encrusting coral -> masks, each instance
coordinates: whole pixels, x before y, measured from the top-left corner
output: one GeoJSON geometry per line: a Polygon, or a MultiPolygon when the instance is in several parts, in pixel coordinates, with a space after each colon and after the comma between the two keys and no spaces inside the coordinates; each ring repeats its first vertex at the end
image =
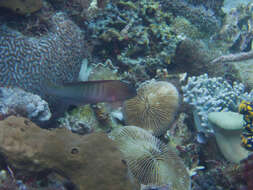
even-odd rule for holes
{"type": "Polygon", "coordinates": [[[21,116],[26,117],[34,121],[37,121],[42,122],[50,119],[51,115],[51,112],[50,112],[48,103],[40,98],[38,95],[35,95],[31,93],[26,92],[21,89],[17,88],[6,88],[0,87],[0,120],[4,119],[10,115],[17,115],[21,116]]]}
{"type": "Polygon", "coordinates": [[[191,181],[187,170],[185,167],[183,162],[172,149],[169,145],[167,145],[162,142],[157,138],[147,131],[141,128],[133,126],[126,126],[114,130],[110,133],[111,138],[115,141],[123,155],[123,159],[124,158],[128,166],[131,175],[141,184],[148,185],[152,185],[159,186],[168,185],[170,190],[186,190],[190,189],[191,181]]]}
{"type": "Polygon", "coordinates": [[[125,101],[123,108],[124,117],[128,125],[134,125],[148,130],[152,132],[156,136],[163,135],[161,134],[165,133],[169,126],[172,122],[174,120],[175,114],[179,105],[179,95],[177,90],[175,86],[169,82],[161,81],[156,81],[152,80],[143,83],[137,90],[137,96],[129,100],[125,101]]]}
{"type": "Polygon", "coordinates": [[[76,25],[62,13],[57,13],[52,16],[51,23],[52,26],[48,34],[39,38],[29,37],[25,36],[19,32],[11,29],[5,26],[0,26],[0,86],[16,86],[31,92],[42,95],[43,93],[43,86],[48,85],[48,82],[53,83],[61,83],[65,81],[72,81],[77,79],[82,64],[83,42],[83,36],[81,31],[77,25],[76,25]]]}
{"type": "Polygon", "coordinates": [[[24,176],[28,176],[45,171],[53,171],[67,178],[74,183],[77,189],[82,190],[94,189],[99,190],[103,190],[107,189],[114,190],[125,190],[134,189],[132,185],[127,179],[127,169],[121,160],[121,155],[113,141],[108,138],[106,134],[100,133],[94,133],[83,136],[71,133],[70,131],[65,129],[47,130],[40,128],[27,119],[12,116],[0,122],[0,153],[4,155],[7,159],[7,164],[11,166],[18,175],[24,176]]]}

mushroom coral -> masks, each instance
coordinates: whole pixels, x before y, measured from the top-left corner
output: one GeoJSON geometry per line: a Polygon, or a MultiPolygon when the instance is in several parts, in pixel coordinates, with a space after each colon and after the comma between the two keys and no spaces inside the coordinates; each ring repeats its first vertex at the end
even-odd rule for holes
{"type": "Polygon", "coordinates": [[[127,126],[115,129],[110,133],[111,137],[116,143],[119,149],[123,153],[123,158],[126,162],[130,173],[138,183],[146,185],[154,185],[158,186],[165,185],[169,185],[171,190],[186,190],[190,189],[190,177],[185,166],[183,162],[172,149],[169,145],[167,145],[162,142],[157,138],[147,131],[141,128],[134,126],[127,126]]]}
{"type": "Polygon", "coordinates": [[[179,94],[175,86],[169,82],[152,80],[143,83],[137,90],[137,96],[131,99],[127,100],[124,104],[123,109],[124,117],[126,121],[127,125],[132,125],[140,127],[152,132],[155,136],[159,136],[166,132],[169,126],[172,122],[174,120],[175,114],[179,105],[179,94]]]}

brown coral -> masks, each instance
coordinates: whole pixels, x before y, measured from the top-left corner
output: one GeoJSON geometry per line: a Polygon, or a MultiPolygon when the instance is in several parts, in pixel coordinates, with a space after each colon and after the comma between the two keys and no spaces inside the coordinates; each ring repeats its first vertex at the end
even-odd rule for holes
{"type": "Polygon", "coordinates": [[[144,128],[152,132],[156,137],[162,134],[166,131],[173,120],[179,104],[179,95],[177,90],[173,84],[167,82],[161,81],[149,81],[144,83],[138,88],[137,92],[137,96],[129,100],[124,103],[124,115],[127,125],[134,125],[139,127],[144,128]]]}
{"type": "Polygon", "coordinates": [[[100,190],[127,190],[134,189],[127,179],[127,171],[126,167],[121,161],[121,154],[117,149],[113,141],[108,138],[104,133],[93,133],[89,135],[81,136],[72,133],[65,129],[59,129],[52,131],[41,129],[27,119],[14,117],[12,116],[3,121],[0,121],[0,153],[4,155],[7,159],[8,164],[15,169],[20,169],[24,176],[41,171],[53,170],[66,177],[74,183],[78,189],[83,190],[93,189],[100,190]]]}

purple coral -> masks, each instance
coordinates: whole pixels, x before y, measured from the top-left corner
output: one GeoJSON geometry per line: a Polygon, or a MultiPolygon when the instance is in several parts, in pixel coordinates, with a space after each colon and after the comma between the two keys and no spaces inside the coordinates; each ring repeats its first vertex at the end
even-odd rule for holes
{"type": "Polygon", "coordinates": [[[19,32],[11,29],[5,26],[0,26],[0,86],[16,86],[31,92],[43,95],[43,86],[48,84],[48,82],[55,83],[61,83],[65,81],[71,81],[77,79],[81,65],[82,55],[84,47],[83,42],[83,36],[81,31],[78,26],[77,26],[62,13],[57,13],[51,17],[52,22],[50,32],[46,35],[39,38],[29,37],[25,36],[19,32]]]}

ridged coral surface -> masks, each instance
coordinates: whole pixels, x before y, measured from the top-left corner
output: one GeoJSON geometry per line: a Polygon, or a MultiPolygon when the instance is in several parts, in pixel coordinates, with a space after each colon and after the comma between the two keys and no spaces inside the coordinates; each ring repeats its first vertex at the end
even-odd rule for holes
{"type": "Polygon", "coordinates": [[[170,190],[188,190],[190,187],[190,178],[188,173],[182,161],[172,149],[169,145],[167,145],[162,142],[157,138],[147,131],[141,128],[133,126],[124,126],[124,127],[116,129],[112,131],[111,136],[115,141],[123,155],[124,160],[126,160],[129,170],[131,174],[140,184],[160,186],[161,185],[168,185],[170,190]]]}
{"type": "Polygon", "coordinates": [[[125,101],[123,109],[126,122],[129,125],[134,125],[148,130],[154,134],[155,136],[159,136],[163,134],[169,127],[169,125],[173,122],[175,114],[178,108],[179,104],[179,95],[177,90],[175,86],[169,82],[161,81],[155,81],[151,80],[142,84],[137,90],[137,96],[129,100],[125,101]]]}
{"type": "Polygon", "coordinates": [[[83,45],[83,37],[80,29],[62,13],[57,13],[52,16],[50,32],[46,35],[39,38],[29,37],[25,36],[19,32],[11,29],[5,26],[0,26],[0,86],[17,86],[29,91],[40,94],[43,94],[43,86],[48,84],[48,82],[55,83],[61,83],[65,81],[70,81],[75,80],[78,76],[81,65],[83,45]]]}

